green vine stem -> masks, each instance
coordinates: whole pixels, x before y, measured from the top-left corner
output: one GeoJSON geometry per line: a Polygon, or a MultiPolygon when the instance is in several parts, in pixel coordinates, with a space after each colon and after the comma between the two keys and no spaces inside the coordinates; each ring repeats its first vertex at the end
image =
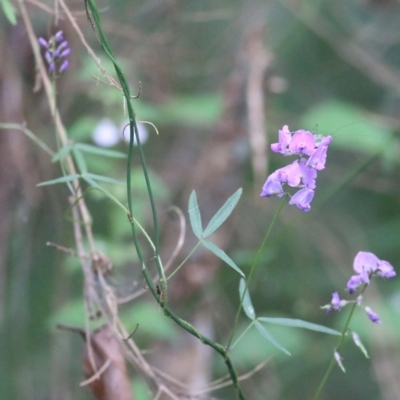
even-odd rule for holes
{"type": "Polygon", "coordinates": [[[166,300],[167,290],[167,281],[159,254],[159,230],[156,209],[153,195],[144,155],[141,145],[135,116],[131,102],[131,97],[128,85],[122,71],[117,62],[104,34],[98,10],[94,0],[85,0],[85,4],[88,18],[91,23],[94,30],[98,33],[100,42],[106,54],[113,64],[125,98],[130,122],[130,140],[127,167],[127,187],[128,207],[129,211],[128,218],[131,224],[132,233],[135,247],[139,259],[142,265],[142,272],[145,280],[152,294],[163,310],[165,316],[170,318],[189,333],[197,338],[203,343],[211,347],[222,356],[226,365],[238,398],[240,400],[246,400],[241,389],[237,373],[231,361],[227,350],[221,345],[199,333],[193,326],[186,321],[176,316],[167,306],[166,300]],[[132,214],[131,171],[131,167],[133,155],[133,142],[134,134],[136,139],[141,163],[144,175],[152,211],[154,231],[154,250],[157,269],[160,276],[160,287],[155,285],[149,272],[146,267],[137,237],[136,230],[136,225],[132,214]]]}

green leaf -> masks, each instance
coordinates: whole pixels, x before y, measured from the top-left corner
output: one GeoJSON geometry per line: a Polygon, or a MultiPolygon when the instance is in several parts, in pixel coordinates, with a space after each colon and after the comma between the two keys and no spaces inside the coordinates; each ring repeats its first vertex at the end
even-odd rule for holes
{"type": "Polygon", "coordinates": [[[244,278],[245,276],[244,274],[240,269],[228,255],[222,250],[214,244],[208,241],[204,240],[203,239],[202,243],[204,247],[205,247],[226,263],[236,271],[244,278]]]}
{"type": "MultiPolygon", "coordinates": [[[[256,317],[255,311],[250,298],[249,292],[247,289],[246,292],[244,296],[242,305],[245,312],[248,318],[254,320],[256,317]]],[[[245,291],[246,287],[246,283],[244,279],[241,279],[240,282],[239,289],[240,299],[242,299],[244,291],[245,291]]]]}
{"type": "Polygon", "coordinates": [[[210,235],[217,229],[221,226],[230,215],[237,204],[242,194],[242,188],[240,188],[231,196],[212,218],[203,233],[204,238],[210,235]]]}
{"type": "Polygon", "coordinates": [[[193,190],[190,196],[189,201],[188,210],[192,229],[197,238],[201,238],[202,234],[202,226],[200,210],[199,209],[197,199],[196,192],[193,190]]]}
{"type": "Polygon", "coordinates": [[[340,336],[341,334],[339,331],[316,324],[297,319],[283,318],[258,317],[257,320],[264,322],[280,325],[297,328],[301,328],[316,331],[333,335],[337,335],[340,336]]]}
{"type": "Polygon", "coordinates": [[[80,178],[80,175],[77,174],[71,175],[61,177],[53,180],[42,182],[36,185],[38,186],[53,185],[53,184],[64,183],[72,181],[76,179],[80,178]]]}
{"type": "Polygon", "coordinates": [[[75,147],[73,147],[72,151],[79,170],[82,173],[86,173],[88,172],[86,162],[83,155],[81,151],[80,151],[75,147]]]}
{"type": "Polygon", "coordinates": [[[105,176],[98,175],[90,173],[87,173],[81,176],[84,178],[88,177],[102,182],[116,184],[125,186],[126,184],[126,182],[125,181],[117,180],[113,178],[105,176]]]}
{"type": "Polygon", "coordinates": [[[2,0],[1,3],[2,8],[5,15],[8,20],[12,25],[16,25],[17,22],[16,17],[16,12],[14,7],[10,2],[9,0],[2,0]]]}
{"type": "Polygon", "coordinates": [[[71,151],[73,149],[73,145],[66,145],[63,147],[53,156],[52,161],[53,163],[59,161],[63,160],[71,151]]]}
{"type": "Polygon", "coordinates": [[[282,351],[288,355],[291,355],[289,351],[278,342],[267,330],[261,323],[256,320],[255,325],[259,333],[269,342],[275,347],[282,351]]]}
{"type": "Polygon", "coordinates": [[[74,147],[84,152],[99,155],[112,158],[126,158],[126,154],[125,153],[113,150],[107,149],[102,148],[88,144],[82,143],[76,143],[74,147]]]}

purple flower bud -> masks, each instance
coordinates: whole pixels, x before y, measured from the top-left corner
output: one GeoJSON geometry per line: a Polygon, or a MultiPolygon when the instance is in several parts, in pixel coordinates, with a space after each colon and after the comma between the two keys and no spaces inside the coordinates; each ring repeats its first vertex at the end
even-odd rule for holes
{"type": "Polygon", "coordinates": [[[314,137],[310,132],[303,130],[299,130],[294,133],[289,145],[289,149],[292,153],[297,154],[303,154],[310,155],[313,153],[315,146],[315,141],[314,137]]]}
{"type": "Polygon", "coordinates": [[[354,292],[363,282],[363,280],[361,276],[359,275],[353,275],[347,283],[347,288],[350,294],[354,293],[354,292]]]}
{"type": "Polygon", "coordinates": [[[346,300],[341,300],[337,291],[332,294],[332,299],[329,307],[326,312],[339,311],[348,303],[346,300]]]}
{"type": "Polygon", "coordinates": [[[59,52],[63,50],[64,48],[68,47],[68,41],[63,41],[57,48],[57,49],[59,52]]]}
{"type": "Polygon", "coordinates": [[[314,191],[307,188],[303,188],[293,195],[289,202],[290,205],[296,205],[299,209],[303,211],[308,212],[311,208],[310,204],[314,196],[314,191]]]}
{"type": "Polygon", "coordinates": [[[64,61],[61,65],[59,69],[59,73],[61,74],[62,73],[68,68],[69,64],[68,60],[64,60],[64,61]]]}
{"type": "Polygon", "coordinates": [[[365,307],[365,310],[369,318],[372,322],[377,324],[381,324],[381,322],[380,318],[376,313],[372,311],[370,307],[365,307]]]}
{"type": "Polygon", "coordinates": [[[50,65],[53,61],[53,57],[50,51],[48,49],[45,53],[45,58],[48,64],[50,65]]]}
{"type": "Polygon", "coordinates": [[[69,55],[71,52],[70,48],[68,48],[64,50],[59,56],[61,58],[63,58],[69,55]]]}
{"type": "Polygon", "coordinates": [[[49,64],[48,71],[50,74],[54,73],[55,69],[55,64],[56,63],[52,62],[49,64]]]}
{"type": "Polygon", "coordinates": [[[40,37],[39,36],[38,41],[39,43],[42,47],[47,48],[48,48],[48,43],[44,38],[40,37]]]}
{"type": "Polygon", "coordinates": [[[57,32],[54,36],[56,42],[58,43],[63,41],[64,39],[63,35],[63,31],[61,30],[57,32]]]}

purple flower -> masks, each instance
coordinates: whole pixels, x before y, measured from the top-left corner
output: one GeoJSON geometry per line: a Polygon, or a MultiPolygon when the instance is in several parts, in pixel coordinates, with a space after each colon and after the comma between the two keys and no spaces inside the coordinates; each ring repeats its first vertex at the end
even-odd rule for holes
{"type": "Polygon", "coordinates": [[[280,181],[287,184],[292,187],[298,187],[301,181],[302,176],[302,172],[299,164],[297,160],[291,164],[278,170],[277,170],[280,181]]]}
{"type": "Polygon", "coordinates": [[[302,181],[306,188],[311,189],[315,189],[316,187],[316,183],[315,183],[317,175],[317,171],[314,169],[301,162],[300,164],[301,174],[302,181]]]}
{"type": "Polygon", "coordinates": [[[68,60],[64,60],[59,69],[59,74],[63,73],[64,71],[68,68],[69,64],[68,60]]]}
{"type": "Polygon", "coordinates": [[[321,170],[325,168],[325,164],[327,155],[327,152],[328,146],[320,146],[313,152],[308,160],[306,165],[317,170],[321,170]]]}
{"type": "Polygon", "coordinates": [[[291,140],[291,134],[287,125],[284,125],[282,129],[280,130],[279,131],[279,142],[277,143],[271,144],[271,148],[272,152],[281,153],[285,155],[289,154],[287,149],[289,144],[291,140]]]}
{"type": "Polygon", "coordinates": [[[68,60],[65,58],[72,52],[68,46],[68,42],[64,40],[63,33],[62,31],[58,31],[56,34],[47,41],[43,38],[39,38],[38,41],[41,46],[46,49],[44,55],[46,62],[48,66],[48,72],[53,75],[61,74],[68,68],[69,64],[68,60]]]}
{"type": "Polygon", "coordinates": [[[307,212],[309,211],[311,207],[310,204],[314,196],[314,191],[310,189],[306,188],[303,188],[296,193],[292,196],[289,202],[290,205],[295,205],[301,210],[307,212]]]}
{"type": "Polygon", "coordinates": [[[354,260],[353,267],[358,274],[351,277],[347,284],[347,287],[350,293],[353,293],[357,287],[363,283],[370,284],[370,278],[375,275],[389,279],[397,275],[392,265],[386,261],[380,259],[375,255],[373,253],[360,251],[356,256],[354,260]]]}
{"type": "Polygon", "coordinates": [[[327,312],[338,311],[340,311],[347,303],[348,305],[348,301],[340,299],[338,292],[334,292],[332,295],[332,299],[330,304],[328,308],[327,307],[327,312]]]}
{"type": "Polygon", "coordinates": [[[380,261],[378,267],[378,268],[376,271],[376,275],[388,279],[393,277],[396,276],[396,273],[392,265],[386,261],[380,261]]]}
{"type": "Polygon", "coordinates": [[[48,43],[44,38],[40,37],[38,39],[39,44],[43,47],[46,48],[48,47],[48,43]]]}
{"type": "Polygon", "coordinates": [[[372,310],[370,307],[365,307],[365,310],[369,318],[372,322],[377,324],[381,324],[381,321],[379,316],[374,312],[372,310]]]}
{"type": "Polygon", "coordinates": [[[303,130],[297,130],[293,136],[289,144],[289,149],[292,153],[297,154],[301,154],[299,155],[305,154],[310,156],[313,152],[315,147],[315,141],[314,137],[310,132],[303,130]]]}
{"type": "Polygon", "coordinates": [[[298,130],[292,135],[287,124],[279,132],[279,142],[271,145],[272,152],[280,153],[286,156],[291,155],[296,155],[300,156],[297,160],[286,166],[277,170],[270,175],[263,186],[261,194],[262,197],[270,197],[272,196],[283,197],[285,193],[283,185],[286,184],[291,187],[300,189],[291,198],[289,205],[296,205],[301,211],[309,211],[311,207],[310,204],[313,198],[316,185],[317,171],[325,168],[325,165],[328,147],[332,140],[331,136],[325,137],[321,135],[314,135],[310,132],[303,130],[298,130]]]}
{"type": "Polygon", "coordinates": [[[54,36],[55,41],[58,42],[62,42],[64,39],[63,35],[63,31],[61,30],[57,32],[54,36]]]}
{"type": "Polygon", "coordinates": [[[265,197],[270,197],[274,195],[278,197],[282,197],[285,195],[284,194],[280,178],[279,177],[279,170],[271,174],[263,186],[262,191],[260,196],[265,197]]]}
{"type": "Polygon", "coordinates": [[[359,275],[353,275],[347,283],[347,288],[350,294],[354,293],[357,288],[363,283],[363,280],[361,276],[359,275]]]}

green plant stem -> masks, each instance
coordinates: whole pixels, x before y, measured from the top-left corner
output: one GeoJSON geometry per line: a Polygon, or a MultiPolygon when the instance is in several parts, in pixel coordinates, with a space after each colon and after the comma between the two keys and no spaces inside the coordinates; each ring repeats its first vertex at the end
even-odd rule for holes
{"type": "MultiPolygon", "coordinates": [[[[327,381],[334,366],[336,362],[335,358],[333,356],[324,375],[319,386],[318,387],[312,400],[318,400],[322,390],[327,381]]],[[[356,302],[353,304],[347,319],[341,334],[341,336],[335,349],[338,353],[341,348],[344,342],[345,337],[355,310],[357,306],[356,302]]],[[[368,284],[365,284],[359,294],[362,295],[366,288],[368,284]]]]}
{"type": "Polygon", "coordinates": [[[258,262],[264,248],[267,242],[273,227],[282,209],[285,202],[285,197],[283,197],[281,202],[264,237],[262,244],[261,244],[252,264],[249,275],[246,281],[246,286],[241,297],[238,309],[236,314],[234,323],[231,335],[226,346],[226,349],[229,350],[231,343],[233,339],[238,322],[243,303],[243,301],[257,266],[258,266],[258,262]]]}
{"type": "Polygon", "coordinates": [[[200,245],[202,241],[201,239],[194,247],[181,263],[169,276],[167,279],[168,280],[172,278],[180,269],[192,255],[200,245]]]}
{"type": "Polygon", "coordinates": [[[159,255],[159,234],[158,221],[150,182],[138,132],[135,116],[133,111],[129,89],[125,78],[112,52],[107,40],[104,35],[99,14],[94,0],[85,0],[85,4],[90,13],[88,11],[88,18],[97,31],[101,45],[109,58],[113,64],[124,94],[128,111],[130,122],[130,139],[127,168],[127,192],[129,213],[128,217],[131,224],[132,233],[135,247],[140,261],[142,265],[142,271],[146,282],[151,292],[162,308],[165,315],[173,320],[184,329],[191,334],[196,337],[203,343],[210,346],[222,356],[230,374],[237,396],[239,400],[246,400],[241,390],[237,374],[227,353],[227,350],[221,345],[204,336],[195,329],[192,325],[176,316],[166,305],[167,283],[159,255]],[[137,238],[135,223],[133,218],[132,205],[131,180],[131,167],[133,155],[133,138],[135,134],[141,163],[149,196],[153,218],[154,234],[154,250],[156,263],[160,278],[161,289],[155,286],[151,276],[145,265],[143,256],[137,238]]]}
{"type": "Polygon", "coordinates": [[[153,295],[157,300],[160,305],[163,309],[164,315],[172,319],[176,323],[189,333],[199,339],[202,343],[211,347],[222,356],[227,367],[230,376],[232,380],[235,391],[239,400],[245,400],[244,396],[241,389],[236,371],[231,361],[227,351],[222,345],[217,343],[198,332],[195,327],[186,321],[182,319],[177,316],[163,303],[162,298],[162,294],[158,293],[151,276],[147,269],[143,266],[143,274],[145,278],[146,282],[150,289],[153,295]]]}

